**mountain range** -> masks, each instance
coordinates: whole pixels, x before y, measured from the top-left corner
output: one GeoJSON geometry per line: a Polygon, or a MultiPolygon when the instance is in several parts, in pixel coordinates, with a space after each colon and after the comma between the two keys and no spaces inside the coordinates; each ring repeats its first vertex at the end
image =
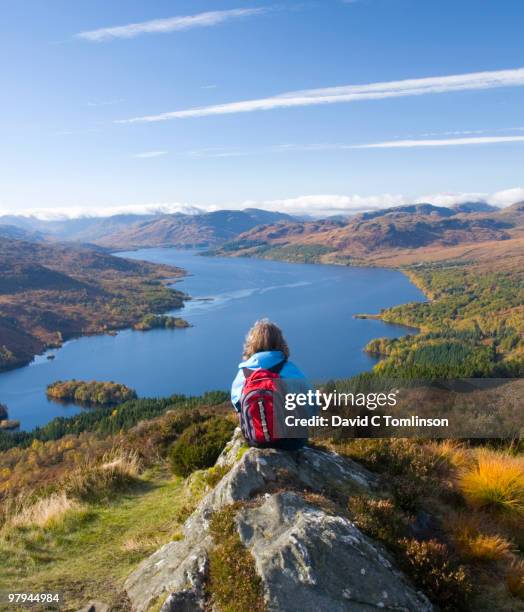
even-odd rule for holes
{"type": "Polygon", "coordinates": [[[502,209],[482,206],[462,205],[452,208],[440,207],[429,204],[419,204],[392,208],[358,214],[345,220],[287,221],[257,227],[241,234],[214,251],[215,254],[253,256],[300,261],[314,261],[344,263],[377,263],[379,258],[384,265],[398,265],[398,255],[409,253],[412,263],[419,256],[429,250],[446,249],[457,246],[506,241],[524,236],[524,203],[517,203],[512,206],[502,209]]]}
{"type": "Polygon", "coordinates": [[[261,242],[271,244],[285,244],[289,243],[322,244],[340,250],[350,250],[359,255],[380,248],[418,248],[429,245],[447,245],[469,242],[508,239],[507,233],[515,224],[516,205],[502,210],[483,202],[466,202],[449,208],[425,203],[394,207],[355,214],[314,220],[295,217],[288,214],[253,208],[241,210],[222,210],[192,214],[181,213],[167,214],[120,214],[107,217],[88,217],[46,221],[34,217],[6,216],[0,217],[0,237],[4,237],[37,242],[45,240],[95,245],[112,251],[153,247],[216,248],[237,243],[261,242]]]}
{"type": "Polygon", "coordinates": [[[84,217],[76,219],[53,220],[47,221],[32,217],[10,216],[0,217],[0,236],[31,240],[31,235],[61,241],[70,241],[94,244],[114,250],[153,247],[175,246],[188,248],[216,246],[234,237],[259,225],[292,220],[290,215],[253,208],[242,210],[222,210],[197,214],[176,213],[172,214],[122,214],[106,217],[84,217]]]}

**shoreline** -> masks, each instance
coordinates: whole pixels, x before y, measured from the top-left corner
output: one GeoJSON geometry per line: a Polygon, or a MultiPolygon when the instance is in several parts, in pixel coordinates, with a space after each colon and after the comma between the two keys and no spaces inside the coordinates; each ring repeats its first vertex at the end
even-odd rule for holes
{"type": "Polygon", "coordinates": [[[135,320],[128,321],[124,324],[104,329],[103,328],[82,332],[62,332],[58,329],[55,333],[60,337],[60,342],[56,343],[46,343],[42,341],[43,347],[41,351],[33,353],[31,358],[17,363],[10,367],[9,366],[0,368],[0,375],[26,367],[34,362],[36,357],[43,357],[50,351],[59,350],[63,347],[65,343],[86,337],[105,336],[103,335],[116,336],[118,332],[128,330],[135,330],[134,326],[138,324],[144,317],[151,315],[162,316],[173,312],[182,310],[185,306],[185,302],[193,299],[191,295],[180,292],[171,286],[181,281],[190,274],[185,270],[180,267],[181,274],[178,276],[174,276],[156,279],[173,294],[173,298],[178,293],[183,293],[183,297],[180,297],[182,303],[178,306],[174,306],[165,311],[159,312],[150,311],[145,313],[139,318],[135,320]]]}
{"type": "MultiPolygon", "coordinates": [[[[36,357],[44,357],[49,351],[60,350],[66,342],[73,341],[81,338],[107,335],[114,336],[120,331],[133,330],[135,325],[142,319],[138,319],[119,326],[86,332],[68,333],[57,332],[61,337],[61,342],[57,344],[46,344],[41,352],[34,353],[31,358],[10,367],[0,369],[0,375],[9,372],[25,367],[33,363],[36,357]]],[[[281,262],[293,264],[303,264],[324,266],[333,265],[344,267],[356,267],[370,269],[381,268],[387,270],[395,270],[402,273],[424,294],[428,301],[432,301],[432,297],[413,272],[400,267],[386,266],[377,266],[360,260],[357,265],[339,262],[310,261],[306,262],[291,261],[284,258],[267,258],[254,255],[240,255],[234,256],[210,252],[209,257],[218,257],[252,259],[281,262]]],[[[388,321],[384,320],[383,314],[358,313],[351,316],[355,319],[365,319],[378,320],[387,325],[395,325],[409,329],[415,329],[418,333],[423,332],[422,328],[404,322],[388,321]]],[[[182,281],[186,276],[193,276],[186,270],[181,268],[181,275],[158,279],[160,283],[173,292],[177,291],[170,286],[182,281]]],[[[143,315],[164,315],[181,310],[185,307],[185,302],[193,300],[192,296],[184,294],[182,305],[160,312],[148,312],[143,315]]],[[[119,253],[124,253],[130,251],[145,250],[136,248],[114,251],[110,254],[120,257],[119,253]]],[[[162,248],[177,249],[180,247],[163,247],[162,248]]],[[[145,263],[154,263],[144,259],[145,263]]],[[[187,248],[186,251],[196,250],[187,248]]],[[[146,247],[152,249],[158,247],[146,247]]],[[[403,306],[402,303],[395,306],[403,306]]],[[[209,298],[200,298],[204,300],[209,298]]]]}

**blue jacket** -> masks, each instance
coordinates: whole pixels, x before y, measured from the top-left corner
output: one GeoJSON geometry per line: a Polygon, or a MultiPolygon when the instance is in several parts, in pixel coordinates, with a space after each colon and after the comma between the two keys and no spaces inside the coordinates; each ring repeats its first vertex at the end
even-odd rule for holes
{"type": "MultiPolygon", "coordinates": [[[[231,388],[231,400],[235,410],[239,411],[240,407],[240,399],[245,380],[243,368],[254,369],[268,369],[275,366],[284,360],[284,354],[280,351],[267,351],[256,353],[247,360],[242,362],[238,366],[238,371],[231,388]]],[[[305,376],[298,367],[288,360],[280,372],[281,379],[293,379],[301,381],[307,389],[311,388],[305,376]]]]}

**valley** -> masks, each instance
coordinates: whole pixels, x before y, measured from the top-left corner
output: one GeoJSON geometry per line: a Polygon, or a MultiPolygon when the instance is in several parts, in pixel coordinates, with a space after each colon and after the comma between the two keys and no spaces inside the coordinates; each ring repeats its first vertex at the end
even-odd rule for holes
{"type": "MultiPolygon", "coordinates": [[[[522,482],[522,445],[520,441],[386,440],[351,439],[344,434],[317,440],[307,451],[325,466],[317,484],[313,463],[300,471],[313,486],[301,492],[288,485],[298,477],[291,463],[279,480],[264,480],[264,497],[234,493],[232,506],[214,503],[240,472],[258,483],[268,461],[280,469],[282,454],[247,449],[239,438],[227,443],[235,424],[226,392],[204,392],[225,388],[235,370],[244,333],[256,317],[269,316],[283,325],[298,363],[319,382],[322,392],[361,392],[394,378],[408,381],[466,378],[507,378],[503,386],[477,390],[490,407],[502,403],[501,417],[518,420],[523,375],[524,263],[521,204],[502,211],[446,211],[427,207],[369,213],[349,220],[281,220],[239,233],[233,240],[215,237],[212,251],[149,247],[110,255],[102,248],[52,242],[47,234],[35,243],[3,238],[1,313],[10,305],[16,331],[30,342],[51,345],[64,322],[43,313],[54,312],[68,322],[84,321],[81,331],[102,330],[102,316],[134,329],[67,342],[30,365],[0,375],[0,396],[25,429],[0,433],[0,559],[5,569],[0,585],[4,589],[14,580],[28,590],[62,591],[66,610],[75,610],[89,600],[102,599],[116,612],[146,600],[150,610],[158,610],[165,600],[165,581],[150,578],[149,567],[161,558],[170,563],[200,551],[199,511],[211,508],[209,570],[203,579],[204,596],[220,602],[238,601],[242,609],[263,609],[260,580],[235,528],[235,518],[254,515],[274,502],[281,511],[278,529],[287,523],[285,516],[322,515],[321,524],[349,524],[361,543],[368,537],[417,588],[418,610],[429,600],[443,610],[523,610],[521,493],[509,487],[522,482]],[[49,403],[43,394],[50,381],[111,378],[136,389],[140,397],[85,409],[49,403]],[[179,308],[184,302],[184,318],[152,316],[179,308]],[[223,447],[228,461],[213,465],[223,447]],[[242,566],[242,588],[232,579],[242,566]],[[167,278],[176,279],[177,292],[166,286],[167,278]],[[328,483],[329,471],[337,465],[336,477],[328,483]],[[186,302],[180,289],[196,298],[186,302]]],[[[479,408],[475,390],[449,406],[450,415],[479,408]]],[[[405,398],[409,408],[428,396],[415,385],[405,398]]],[[[341,562],[355,556],[333,535],[341,562]]],[[[302,535],[299,541],[314,558],[320,546],[302,535]]],[[[386,571],[389,592],[399,581],[386,571]]],[[[346,584],[351,573],[332,571],[346,584]]],[[[70,397],[74,384],[58,384],[70,397]]],[[[395,597],[411,593],[404,583],[395,597]]],[[[126,242],[133,249],[143,241],[126,242]]]]}

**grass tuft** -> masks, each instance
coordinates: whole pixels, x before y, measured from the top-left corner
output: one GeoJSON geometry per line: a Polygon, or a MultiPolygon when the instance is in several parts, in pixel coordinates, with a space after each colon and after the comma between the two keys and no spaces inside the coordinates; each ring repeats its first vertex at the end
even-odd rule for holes
{"type": "Polygon", "coordinates": [[[469,560],[486,562],[504,560],[510,559],[515,547],[513,543],[501,535],[496,533],[486,532],[485,526],[486,520],[475,514],[466,514],[453,514],[449,522],[449,528],[452,533],[455,546],[462,557],[469,560]]]}
{"type": "Polygon", "coordinates": [[[37,527],[46,529],[60,526],[69,514],[81,514],[84,510],[83,506],[77,501],[67,496],[66,492],[52,494],[48,497],[39,499],[30,505],[21,508],[8,519],[7,526],[18,528],[28,528],[37,527]]]}
{"type": "Polygon", "coordinates": [[[463,469],[459,479],[459,486],[467,501],[473,507],[503,514],[512,519],[520,520],[524,515],[524,459],[506,454],[482,450],[477,452],[474,463],[469,467],[463,469]]]}
{"type": "Polygon", "coordinates": [[[140,463],[137,451],[126,451],[119,449],[115,449],[103,456],[101,462],[86,462],[68,475],[63,484],[63,489],[71,496],[84,500],[93,501],[108,498],[113,492],[126,489],[137,480],[140,470],[140,463]]]}

